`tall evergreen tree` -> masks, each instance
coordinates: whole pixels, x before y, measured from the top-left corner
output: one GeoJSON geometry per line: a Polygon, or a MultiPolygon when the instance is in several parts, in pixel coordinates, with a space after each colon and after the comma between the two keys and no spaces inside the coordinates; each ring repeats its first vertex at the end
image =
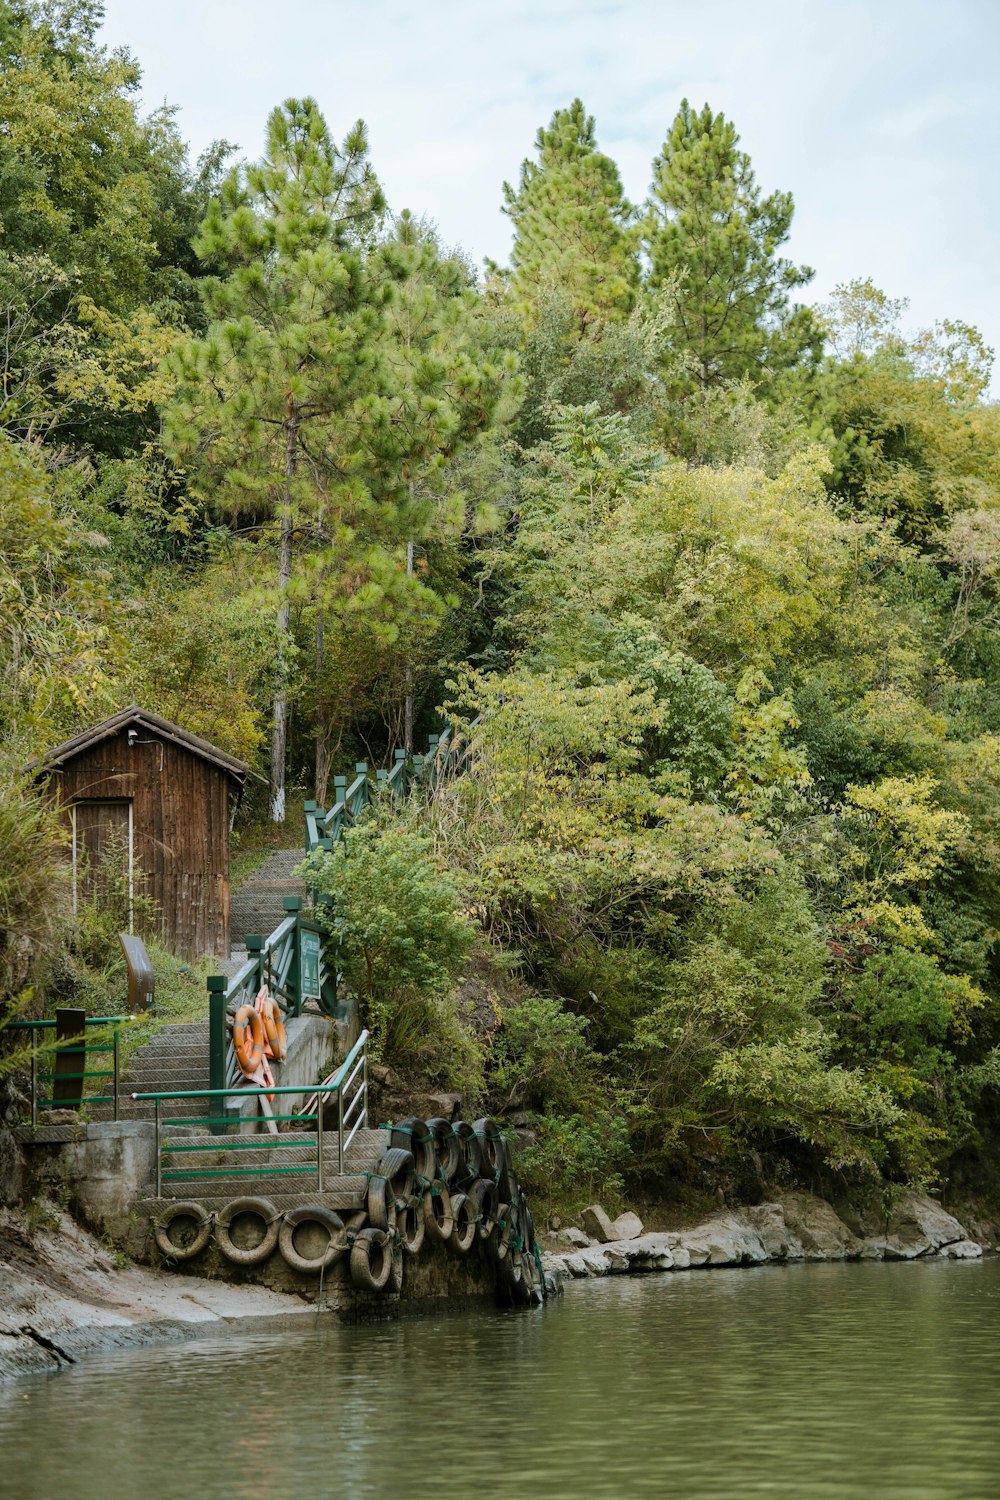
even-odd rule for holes
{"type": "Polygon", "coordinates": [[[639,268],[632,222],[634,212],[625,198],[616,164],[597,149],[594,121],[578,98],[569,108],[556,111],[549,126],[538,130],[535,145],[539,160],[524,160],[517,189],[505,182],[503,210],[514,223],[515,237],[512,253],[512,286],[516,299],[530,312],[543,289],[556,289],[568,295],[581,333],[596,320],[625,316],[634,304],[639,281],[639,268]]]}
{"type": "Polygon", "coordinates": [[[808,267],[797,267],[777,253],[789,236],[794,207],[791,193],[775,192],[763,199],[748,154],[739,149],[739,137],[732,123],[706,105],[699,114],[684,100],[653,166],[654,177],[644,229],[653,287],[662,289],[675,315],[678,341],[688,357],[688,394],[746,376],[758,380],[797,361],[817,336],[810,316],[804,308],[788,306],[790,293],[810,280],[813,273],[808,267]]]}
{"type": "Polygon", "coordinates": [[[284,821],[290,647],[289,634],[295,538],[323,544],[325,575],[351,567],[362,545],[395,540],[407,496],[398,476],[408,440],[390,420],[391,377],[381,350],[386,292],[367,275],[364,253],[384,209],[383,195],[367,159],[366,131],[360,121],[338,149],[314,100],[290,100],[269,116],[267,156],[256,167],[231,173],[204,223],[196,249],[229,274],[210,283],[205,294],[210,323],[206,338],[190,341],[174,358],[179,391],[167,415],[167,441],[172,452],[187,464],[202,498],[262,523],[277,518],[277,655],[272,710],[270,812],[274,821],[284,821]]]}

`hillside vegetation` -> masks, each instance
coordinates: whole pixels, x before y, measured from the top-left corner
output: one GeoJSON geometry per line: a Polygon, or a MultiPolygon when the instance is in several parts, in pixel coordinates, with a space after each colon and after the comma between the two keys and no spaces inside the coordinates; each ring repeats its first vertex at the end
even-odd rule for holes
{"type": "Polygon", "coordinates": [[[959,319],[906,334],[904,305],[866,280],[843,284],[825,307],[803,301],[812,272],[784,258],[794,200],[759,185],[732,121],[671,100],[646,203],[631,205],[579,99],[541,127],[516,184],[497,185],[514,233],[510,264],[478,271],[418,214],[386,203],[360,121],[338,138],[310,98],[276,106],[261,161],[243,164],[223,141],[192,166],[169,110],[141,114],[136,62],[97,45],[98,5],[0,0],[0,822],[0,984],[8,1001],[50,1003],[87,955],[60,898],[51,829],[19,770],[32,755],[135,701],[247,760],[269,783],[242,818],[296,819],[303,795],[328,803],[333,772],[419,744],[443,717],[480,717],[471,769],[429,802],[375,813],[312,871],[342,923],[350,976],[386,1062],[423,1085],[463,1089],[525,1130],[524,1175],[556,1201],[645,1184],[781,1181],[949,1184],[991,1191],[1000,1081],[1000,694],[1000,413],[987,396],[993,352],[959,319]]]}

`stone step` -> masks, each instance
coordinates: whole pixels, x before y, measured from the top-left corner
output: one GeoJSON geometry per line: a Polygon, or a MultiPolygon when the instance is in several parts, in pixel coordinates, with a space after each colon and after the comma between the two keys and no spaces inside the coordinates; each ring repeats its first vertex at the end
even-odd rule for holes
{"type": "MultiPolygon", "coordinates": [[[[225,1146],[237,1139],[234,1135],[217,1136],[192,1130],[168,1134],[172,1144],[184,1146],[184,1151],[163,1151],[161,1159],[162,1172],[212,1172],[211,1176],[182,1177],[162,1179],[162,1194],[166,1199],[227,1200],[246,1195],[291,1196],[293,1202],[308,1201],[318,1193],[314,1136],[302,1131],[279,1136],[243,1134],[239,1139],[248,1143],[259,1139],[260,1145],[225,1146]],[[271,1165],[307,1170],[269,1172],[265,1169],[271,1165]]],[[[389,1131],[366,1129],[358,1132],[345,1151],[345,1175],[339,1176],[338,1132],[325,1131],[323,1137],[324,1190],[335,1189],[345,1197],[344,1207],[363,1207],[368,1179],[389,1144],[389,1131]]]]}

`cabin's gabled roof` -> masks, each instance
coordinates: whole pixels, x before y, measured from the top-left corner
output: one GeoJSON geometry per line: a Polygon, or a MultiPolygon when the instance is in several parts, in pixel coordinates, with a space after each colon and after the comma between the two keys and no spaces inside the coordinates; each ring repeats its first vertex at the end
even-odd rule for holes
{"type": "Polygon", "coordinates": [[[65,742],[30,764],[28,768],[40,773],[59,767],[76,756],[124,729],[134,727],[172,741],[192,753],[218,766],[241,785],[249,773],[248,765],[169,721],[136,705],[131,705],[65,742]]]}

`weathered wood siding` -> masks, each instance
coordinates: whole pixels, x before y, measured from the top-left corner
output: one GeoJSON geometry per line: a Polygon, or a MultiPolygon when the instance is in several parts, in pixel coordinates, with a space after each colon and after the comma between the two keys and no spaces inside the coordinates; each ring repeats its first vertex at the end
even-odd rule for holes
{"type": "Polygon", "coordinates": [[[207,953],[228,955],[230,911],[229,864],[229,778],[225,771],[182,746],[142,728],[139,743],[129,747],[126,729],[82,750],[51,773],[50,787],[56,792],[68,823],[72,803],[126,799],[132,803],[134,893],[147,895],[157,906],[155,929],[167,949],[183,957],[194,958],[207,953]]]}

